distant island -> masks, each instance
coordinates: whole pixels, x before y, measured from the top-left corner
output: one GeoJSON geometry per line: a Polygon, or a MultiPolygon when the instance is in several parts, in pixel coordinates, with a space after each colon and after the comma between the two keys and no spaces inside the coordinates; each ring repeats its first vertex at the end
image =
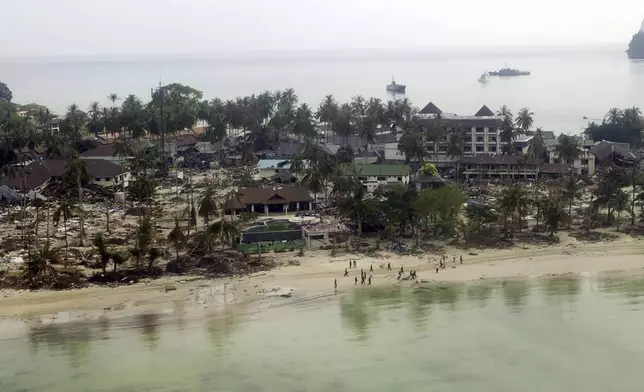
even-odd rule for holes
{"type": "Polygon", "coordinates": [[[644,59],[644,20],[640,29],[633,37],[629,45],[629,49],[627,51],[628,57],[631,59],[644,59]]]}

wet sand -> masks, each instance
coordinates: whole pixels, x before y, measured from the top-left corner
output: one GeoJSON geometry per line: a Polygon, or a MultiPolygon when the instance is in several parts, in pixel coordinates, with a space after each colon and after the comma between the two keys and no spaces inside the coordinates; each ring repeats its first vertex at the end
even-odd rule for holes
{"type": "Polygon", "coordinates": [[[484,279],[531,278],[562,275],[594,276],[607,273],[636,274],[644,272],[644,242],[626,235],[613,242],[581,243],[566,236],[560,245],[523,247],[504,250],[465,251],[446,248],[447,268],[436,273],[435,269],[441,256],[428,253],[421,256],[403,256],[383,251],[376,257],[340,253],[332,258],[329,251],[307,251],[304,257],[298,257],[294,254],[279,254],[281,260],[298,260],[301,266],[284,266],[271,271],[250,276],[211,280],[183,276],[164,278],[116,288],[96,287],[60,292],[0,291],[0,317],[27,318],[66,312],[66,317],[78,319],[90,319],[101,316],[118,317],[147,312],[168,313],[179,311],[197,314],[205,309],[235,303],[255,303],[259,306],[279,305],[289,301],[334,294],[334,279],[338,280],[338,293],[354,288],[354,277],[359,276],[361,267],[369,274],[370,265],[374,267],[373,286],[398,284],[409,285],[416,284],[410,280],[397,281],[399,266],[404,265],[405,277],[412,268],[417,271],[419,284],[438,282],[463,282],[484,279]],[[349,277],[342,277],[349,264],[349,260],[357,260],[357,269],[349,269],[349,277]],[[386,271],[387,262],[391,263],[392,271],[386,271]],[[458,260],[461,253],[465,262],[461,265],[458,260]],[[451,262],[456,255],[456,263],[451,262]]]}

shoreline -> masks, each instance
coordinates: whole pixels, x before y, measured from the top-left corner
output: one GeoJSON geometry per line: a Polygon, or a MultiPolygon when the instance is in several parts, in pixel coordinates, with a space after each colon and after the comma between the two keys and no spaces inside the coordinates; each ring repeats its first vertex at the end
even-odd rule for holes
{"type": "Polygon", "coordinates": [[[144,281],[130,286],[110,287],[97,286],[67,291],[54,291],[0,290],[0,319],[40,319],[49,314],[56,320],[58,313],[68,313],[70,320],[91,320],[99,317],[120,318],[149,312],[170,314],[179,312],[198,315],[206,309],[241,304],[257,306],[282,304],[286,298],[304,300],[334,293],[334,279],[338,280],[338,294],[355,289],[354,277],[360,274],[360,267],[368,272],[373,263],[373,287],[391,284],[414,285],[464,283],[480,281],[543,278],[562,276],[593,277],[604,275],[631,275],[644,274],[644,240],[622,235],[620,239],[610,242],[586,243],[565,243],[548,246],[526,246],[507,249],[486,249],[474,255],[455,249],[446,249],[448,260],[445,269],[436,274],[435,269],[440,256],[436,254],[400,255],[381,251],[377,257],[353,254],[340,254],[332,258],[327,251],[308,251],[302,258],[291,254],[276,256],[279,261],[298,260],[301,266],[283,265],[273,270],[242,277],[208,279],[197,276],[176,276],[144,281]],[[418,272],[418,282],[396,280],[400,265],[404,266],[406,277],[412,268],[418,272]],[[357,269],[350,269],[347,279],[343,275],[350,259],[357,260],[357,269]],[[386,271],[387,262],[392,262],[392,271],[386,271]],[[458,258],[462,253],[465,264],[459,264],[458,258]],[[452,261],[451,256],[457,256],[456,265],[452,261]]]}

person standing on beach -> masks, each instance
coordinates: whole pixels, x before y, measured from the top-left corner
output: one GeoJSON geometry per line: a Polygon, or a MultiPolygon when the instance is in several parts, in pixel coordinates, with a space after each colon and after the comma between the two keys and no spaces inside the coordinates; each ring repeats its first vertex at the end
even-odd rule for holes
{"type": "Polygon", "coordinates": [[[337,279],[335,279],[334,282],[334,289],[337,290],[337,279]]]}
{"type": "Polygon", "coordinates": [[[369,276],[368,281],[368,286],[371,286],[372,284],[372,276],[369,276]]]}
{"type": "Polygon", "coordinates": [[[439,272],[439,266],[436,266],[436,274],[440,273],[439,272]]]}
{"type": "Polygon", "coordinates": [[[453,261],[454,265],[456,262],[456,258],[457,257],[453,256],[453,261]]]}
{"type": "Polygon", "coordinates": [[[371,264],[370,268],[370,272],[373,273],[373,264],[371,264]]]}
{"type": "Polygon", "coordinates": [[[352,268],[352,260],[349,260],[349,269],[352,268]]]}
{"type": "Polygon", "coordinates": [[[353,268],[357,268],[357,262],[354,258],[353,263],[353,268]]]}
{"type": "Polygon", "coordinates": [[[404,272],[403,266],[401,264],[400,273],[401,274],[405,273],[404,272]]]}
{"type": "Polygon", "coordinates": [[[360,271],[361,278],[364,274],[364,272],[362,268],[361,269],[361,273],[360,271]]]}
{"type": "Polygon", "coordinates": [[[389,271],[393,270],[391,268],[391,264],[392,263],[388,262],[387,270],[389,271]]]}
{"type": "Polygon", "coordinates": [[[354,277],[354,285],[357,285],[358,281],[358,278],[356,277],[354,277]]]}
{"type": "Polygon", "coordinates": [[[362,275],[361,278],[361,285],[364,285],[365,283],[365,279],[366,279],[365,275],[362,275]]]}
{"type": "Polygon", "coordinates": [[[349,274],[347,269],[345,267],[344,277],[347,277],[348,275],[349,274]]]}
{"type": "Polygon", "coordinates": [[[461,253],[460,258],[460,264],[463,264],[463,257],[461,253]]]}

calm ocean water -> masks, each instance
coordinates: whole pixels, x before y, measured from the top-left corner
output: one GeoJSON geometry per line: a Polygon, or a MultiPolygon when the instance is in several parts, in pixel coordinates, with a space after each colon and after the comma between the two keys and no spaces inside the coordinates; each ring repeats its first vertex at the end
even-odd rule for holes
{"type": "MultiPolygon", "coordinates": [[[[125,319],[59,323],[19,322],[0,319],[0,391],[5,392],[113,392],[312,391],[509,391],[589,391],[642,391],[641,363],[644,359],[644,334],[640,331],[644,320],[644,280],[640,278],[618,279],[557,279],[429,286],[412,290],[396,286],[385,288],[360,288],[341,294],[305,301],[295,298],[284,306],[265,307],[261,310],[240,305],[212,309],[201,319],[186,319],[181,310],[173,314],[143,314],[125,319]]],[[[290,300],[279,299],[274,306],[290,300]]]]}
{"type": "Polygon", "coordinates": [[[268,90],[294,88],[302,101],[316,107],[326,94],[333,94],[338,100],[347,100],[358,94],[388,99],[385,87],[394,75],[398,82],[407,85],[407,96],[420,108],[431,100],[444,111],[463,115],[474,114],[484,103],[494,109],[506,104],[516,111],[525,105],[535,112],[536,125],[563,133],[578,133],[587,122],[583,117],[600,118],[612,107],[644,106],[644,62],[629,61],[621,47],[552,48],[509,50],[486,49],[425,51],[388,51],[231,54],[227,55],[182,57],[43,59],[0,59],[0,78],[14,91],[14,101],[21,103],[40,102],[60,112],[73,101],[83,107],[95,100],[107,105],[107,94],[114,91],[123,97],[131,92],[147,99],[151,88],[160,83],[180,82],[201,89],[207,98],[219,97],[227,99],[268,90]],[[511,67],[532,71],[532,76],[500,79],[494,78],[484,86],[476,81],[483,71],[501,68],[506,64],[511,67]]]}

